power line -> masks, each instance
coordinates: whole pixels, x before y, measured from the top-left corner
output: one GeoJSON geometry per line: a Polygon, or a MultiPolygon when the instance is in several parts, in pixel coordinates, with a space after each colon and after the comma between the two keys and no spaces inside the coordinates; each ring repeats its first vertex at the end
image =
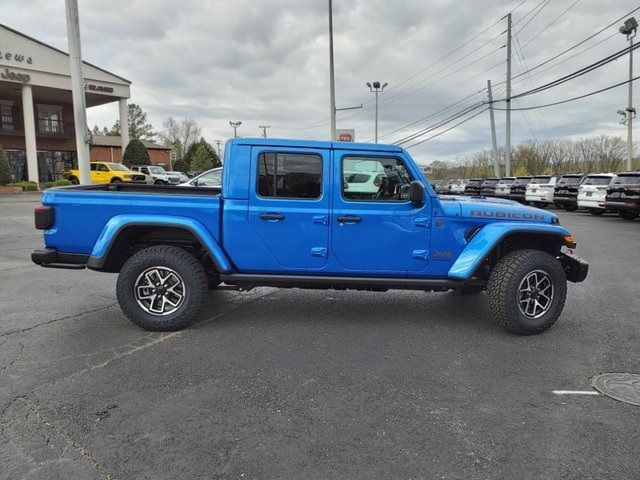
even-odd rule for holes
{"type": "Polygon", "coordinates": [[[539,37],[543,33],[549,29],[552,26],[563,16],[572,8],[581,1],[579,0],[575,0],[571,5],[564,10],[553,20],[548,24],[537,34],[533,37],[528,40],[522,47],[523,49],[539,37]]]}
{"type": "MultiPolygon", "coordinates": [[[[542,4],[542,5],[536,13],[518,30],[517,30],[516,34],[521,32],[527,25],[533,21],[538,14],[549,4],[551,0],[547,0],[542,2],[535,7],[532,11],[536,9],[542,4]]],[[[521,21],[524,17],[520,19],[521,21]]]]}
{"type": "MultiPolygon", "coordinates": [[[[512,108],[512,110],[519,111],[536,109],[549,107],[571,102],[601,93],[627,84],[636,80],[640,79],[640,76],[636,76],[636,77],[592,92],[571,98],[564,100],[542,105],[535,107],[530,107],[512,108]]],[[[507,109],[494,107],[495,110],[505,110],[507,109]]]]}
{"type": "Polygon", "coordinates": [[[474,116],[469,117],[462,121],[438,133],[420,141],[407,146],[405,149],[408,149],[414,147],[423,143],[439,136],[459,126],[467,122],[488,110],[488,108],[484,108],[486,109],[481,110],[473,115],[474,116]]]}

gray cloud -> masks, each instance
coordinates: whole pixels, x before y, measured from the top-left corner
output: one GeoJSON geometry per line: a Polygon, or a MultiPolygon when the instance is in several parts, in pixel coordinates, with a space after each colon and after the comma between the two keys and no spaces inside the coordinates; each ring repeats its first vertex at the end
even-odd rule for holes
{"type": "MultiPolygon", "coordinates": [[[[258,123],[272,124],[271,134],[278,137],[327,138],[329,133],[327,16],[325,0],[259,0],[183,1],[123,0],[84,0],[79,4],[84,58],[132,81],[132,101],[143,105],[157,129],[168,115],[196,117],[209,140],[224,139],[231,133],[228,120],[242,120],[241,135],[258,136],[258,123]]],[[[506,29],[502,21],[466,47],[429,68],[424,69],[515,7],[520,1],[389,0],[334,0],[337,106],[365,105],[364,109],[339,114],[339,128],[356,128],[358,140],[370,140],[373,135],[372,95],[363,84],[371,80],[387,81],[392,89],[380,97],[380,132],[384,135],[484,88],[489,77],[497,86],[494,96],[499,99],[504,93],[505,64],[504,35],[464,59],[459,58],[506,29]],[[404,80],[423,68],[423,73],[401,85],[404,80]]],[[[574,1],[553,0],[528,24],[520,19],[538,4],[538,0],[529,0],[514,13],[514,24],[525,59],[514,56],[514,74],[536,65],[571,46],[633,8],[630,2],[615,0],[582,0],[530,45],[526,44],[574,1]]],[[[534,112],[513,112],[513,141],[529,138],[552,138],[600,133],[625,134],[616,119],[616,110],[626,104],[624,87],[581,101],[534,112]]],[[[63,2],[3,0],[0,11],[3,23],[62,49],[67,49],[63,2]]],[[[451,131],[412,150],[421,161],[454,158],[491,145],[487,112],[451,131]]],[[[570,60],[570,53],[547,71],[514,81],[514,92],[518,93],[563,75],[626,46],[624,38],[613,27],[581,48],[586,48],[613,34],[609,40],[570,60]]],[[[532,98],[537,105],[584,93],[627,79],[627,57],[593,73],[532,98]]],[[[111,124],[117,115],[114,105],[89,110],[90,123],[111,124]]],[[[391,142],[439,120],[442,116],[383,139],[391,142]]],[[[504,141],[504,112],[497,112],[499,143],[504,141]]],[[[514,101],[514,107],[531,105],[529,99],[514,101]]],[[[481,93],[459,107],[485,98],[481,93]]]]}

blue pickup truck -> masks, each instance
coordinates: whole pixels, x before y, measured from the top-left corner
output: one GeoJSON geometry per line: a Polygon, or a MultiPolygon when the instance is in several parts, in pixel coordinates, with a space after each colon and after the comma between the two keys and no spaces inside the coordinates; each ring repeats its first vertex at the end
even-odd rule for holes
{"type": "Polygon", "coordinates": [[[125,184],[74,186],[48,189],[35,212],[36,228],[44,230],[45,249],[32,252],[32,262],[47,268],[79,268],[118,273],[117,297],[122,310],[135,324],[150,330],[173,330],[185,327],[195,318],[208,291],[223,282],[244,291],[259,286],[374,290],[407,289],[430,291],[454,290],[469,295],[486,291],[491,314],[506,330],[520,334],[537,334],[549,328],[560,316],[566,299],[567,281],[578,282],[585,280],[589,266],[572,253],[576,243],[555,214],[506,200],[459,196],[437,196],[410,155],[398,146],[351,143],[265,139],[233,139],[226,146],[221,189],[125,184]]]}

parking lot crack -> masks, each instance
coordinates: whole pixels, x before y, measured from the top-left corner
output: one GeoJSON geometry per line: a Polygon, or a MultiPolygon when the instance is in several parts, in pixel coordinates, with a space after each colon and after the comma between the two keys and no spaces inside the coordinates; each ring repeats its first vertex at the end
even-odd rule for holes
{"type": "Polygon", "coordinates": [[[19,360],[23,353],[24,349],[24,344],[23,342],[19,342],[19,349],[18,353],[13,360],[8,363],[8,364],[1,368],[0,369],[0,375],[2,375],[6,370],[12,366],[19,360]]]}
{"type": "Polygon", "coordinates": [[[68,434],[62,430],[59,426],[44,417],[33,403],[26,396],[17,397],[17,399],[23,406],[28,414],[35,416],[39,423],[56,434],[67,446],[75,450],[87,460],[99,473],[102,477],[108,480],[113,480],[115,477],[102,465],[98,461],[95,455],[80,444],[68,434]]]}
{"type": "Polygon", "coordinates": [[[75,318],[94,313],[111,308],[117,305],[117,302],[115,302],[110,304],[93,309],[88,311],[53,319],[33,326],[22,329],[15,330],[7,332],[0,334],[0,338],[16,334],[24,333],[35,329],[44,326],[57,322],[70,319],[75,318]]]}

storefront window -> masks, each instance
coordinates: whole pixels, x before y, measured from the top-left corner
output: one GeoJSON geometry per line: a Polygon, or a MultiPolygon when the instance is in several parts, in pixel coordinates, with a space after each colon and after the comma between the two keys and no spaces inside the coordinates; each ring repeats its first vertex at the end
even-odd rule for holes
{"type": "Polygon", "coordinates": [[[54,181],[62,178],[63,171],[74,168],[77,168],[77,156],[76,152],[64,151],[37,151],[40,182],[54,181]]]}
{"type": "Polygon", "coordinates": [[[11,169],[12,170],[13,180],[17,182],[17,181],[26,180],[27,175],[26,154],[24,150],[5,150],[6,155],[11,169]]]}

